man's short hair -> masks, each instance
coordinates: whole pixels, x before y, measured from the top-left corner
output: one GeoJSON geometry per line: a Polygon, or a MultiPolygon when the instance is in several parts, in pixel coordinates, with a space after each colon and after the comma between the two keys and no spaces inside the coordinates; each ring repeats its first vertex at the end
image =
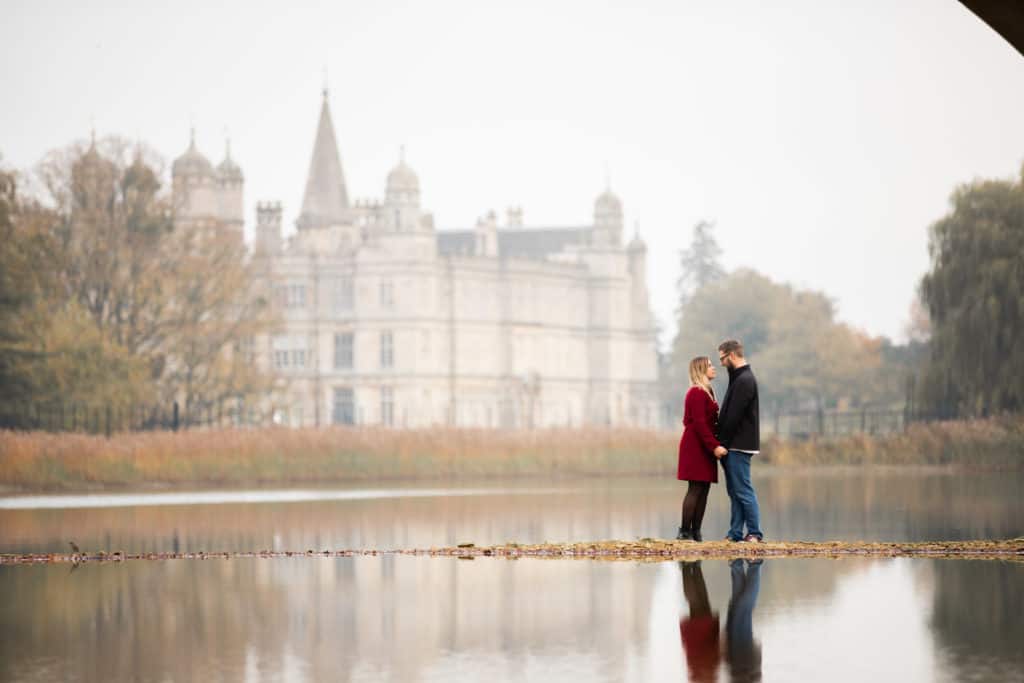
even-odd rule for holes
{"type": "Polygon", "coordinates": [[[729,339],[724,341],[719,345],[718,349],[721,354],[727,355],[734,352],[738,357],[742,358],[744,355],[742,343],[738,340],[734,339],[729,339]]]}

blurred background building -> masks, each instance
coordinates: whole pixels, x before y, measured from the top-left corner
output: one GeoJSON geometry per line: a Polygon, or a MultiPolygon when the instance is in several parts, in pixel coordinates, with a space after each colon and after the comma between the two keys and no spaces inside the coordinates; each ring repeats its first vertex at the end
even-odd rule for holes
{"type": "MultiPolygon", "coordinates": [[[[258,357],[287,381],[277,420],[290,425],[361,424],[522,428],[583,425],[656,426],[658,419],[656,332],[646,284],[646,246],[637,234],[624,246],[622,201],[608,188],[596,198],[590,223],[567,227],[525,226],[521,208],[510,208],[501,224],[492,210],[470,229],[436,231],[432,215],[422,209],[419,179],[402,154],[387,178],[383,200],[350,200],[325,90],[296,234],[285,240],[280,202],[258,203],[253,258],[259,281],[280,312],[282,324],[276,335],[255,341],[258,357]]],[[[210,221],[242,234],[244,175],[229,154],[215,168],[197,149],[194,141],[172,167],[176,221],[210,221]]]]}

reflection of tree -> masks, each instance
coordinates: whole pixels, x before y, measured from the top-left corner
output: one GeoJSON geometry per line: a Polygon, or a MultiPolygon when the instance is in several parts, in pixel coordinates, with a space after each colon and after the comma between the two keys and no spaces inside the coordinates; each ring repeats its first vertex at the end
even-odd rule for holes
{"type": "Polygon", "coordinates": [[[932,563],[935,580],[935,586],[931,625],[938,641],[944,646],[954,667],[962,671],[988,670],[993,679],[1001,679],[1005,672],[1024,672],[1024,622],[1021,618],[1021,607],[1024,603],[1024,564],[995,561],[947,561],[937,560],[932,563]]]}
{"type": "MultiPolygon", "coordinates": [[[[82,566],[69,576],[67,566],[0,567],[0,681],[28,679],[46,668],[45,680],[248,680],[252,679],[353,680],[356,670],[389,672],[391,680],[443,679],[455,652],[492,660],[506,658],[512,667],[521,666],[526,653],[541,660],[568,656],[587,661],[606,656],[643,637],[652,586],[648,572],[620,563],[532,562],[493,563],[388,556],[372,558],[319,558],[141,562],[82,566]]],[[[611,681],[625,678],[626,657],[611,655],[604,670],[611,681]]]]}

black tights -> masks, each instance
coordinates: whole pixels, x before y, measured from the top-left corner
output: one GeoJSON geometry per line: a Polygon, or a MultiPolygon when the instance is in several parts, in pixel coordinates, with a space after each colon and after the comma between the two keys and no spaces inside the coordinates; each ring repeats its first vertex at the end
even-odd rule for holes
{"type": "Polygon", "coordinates": [[[689,481],[688,489],[682,504],[681,528],[686,529],[700,529],[704,515],[711,483],[699,481],[689,481]]]}

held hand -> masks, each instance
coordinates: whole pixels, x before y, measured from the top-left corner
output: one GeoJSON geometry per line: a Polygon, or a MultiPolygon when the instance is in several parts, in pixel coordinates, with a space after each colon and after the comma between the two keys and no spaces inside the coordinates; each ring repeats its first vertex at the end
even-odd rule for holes
{"type": "Polygon", "coordinates": [[[716,458],[720,459],[728,453],[727,449],[722,446],[717,446],[714,451],[714,454],[716,458]]]}

